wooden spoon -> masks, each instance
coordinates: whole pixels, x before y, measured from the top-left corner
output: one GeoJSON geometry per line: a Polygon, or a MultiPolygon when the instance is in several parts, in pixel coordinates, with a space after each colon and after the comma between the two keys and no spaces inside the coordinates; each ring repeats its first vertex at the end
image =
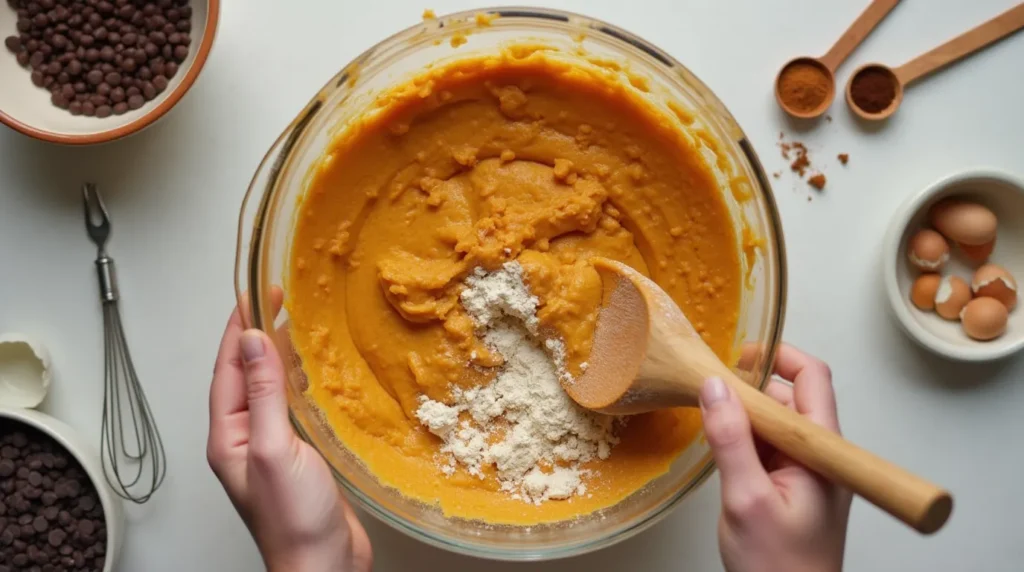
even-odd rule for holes
{"type": "Polygon", "coordinates": [[[950,493],[858,447],[763,394],[742,380],[712,352],[669,296],[653,282],[624,264],[605,259],[594,259],[593,263],[602,278],[604,295],[588,367],[578,379],[564,385],[568,394],[583,407],[608,414],[634,414],[668,407],[697,405],[699,391],[707,377],[718,377],[724,380],[744,405],[756,434],[791,458],[828,479],[856,493],[922,533],[929,534],[939,530],[953,511],[950,493]]]}
{"type": "Polygon", "coordinates": [[[1024,28],[1024,2],[996,17],[964,33],[896,68],[890,68],[882,64],[872,63],[860,67],[852,75],[846,86],[846,100],[851,110],[860,117],[867,120],[883,120],[891,116],[897,109],[902,101],[905,88],[914,81],[996,42],[1024,28]],[[894,95],[887,107],[878,111],[865,110],[858,106],[853,96],[853,87],[858,78],[869,73],[879,78],[889,77],[894,95]]]}
{"type": "Polygon", "coordinates": [[[832,103],[835,93],[835,71],[891,10],[898,4],[900,0],[874,0],[861,14],[824,56],[817,58],[807,56],[795,58],[784,65],[777,76],[775,93],[777,101],[784,111],[795,117],[809,119],[820,116],[832,103]],[[780,85],[783,73],[789,68],[801,64],[817,67],[828,79],[829,89],[828,95],[817,108],[808,112],[788,107],[781,95],[780,85]]]}

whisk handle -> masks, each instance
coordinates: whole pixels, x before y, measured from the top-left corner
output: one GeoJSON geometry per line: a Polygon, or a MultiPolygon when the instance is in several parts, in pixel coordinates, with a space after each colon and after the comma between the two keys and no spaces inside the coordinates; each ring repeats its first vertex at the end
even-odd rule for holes
{"type": "Polygon", "coordinates": [[[114,260],[108,256],[102,255],[96,261],[101,300],[105,303],[117,302],[119,297],[114,260]]]}

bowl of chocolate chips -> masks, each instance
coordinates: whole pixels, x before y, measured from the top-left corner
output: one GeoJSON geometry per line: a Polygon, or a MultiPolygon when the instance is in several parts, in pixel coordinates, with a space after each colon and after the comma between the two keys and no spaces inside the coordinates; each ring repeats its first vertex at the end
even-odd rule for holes
{"type": "Polygon", "coordinates": [[[42,413],[24,409],[0,407],[0,572],[65,571],[109,572],[115,569],[125,522],[120,501],[106,483],[98,455],[68,426],[42,413]]]}
{"type": "Polygon", "coordinates": [[[0,122],[34,138],[61,144],[84,145],[112,141],[140,131],[166,114],[193,85],[206,61],[216,33],[220,0],[8,0],[0,5],[0,114],[0,122]]]}

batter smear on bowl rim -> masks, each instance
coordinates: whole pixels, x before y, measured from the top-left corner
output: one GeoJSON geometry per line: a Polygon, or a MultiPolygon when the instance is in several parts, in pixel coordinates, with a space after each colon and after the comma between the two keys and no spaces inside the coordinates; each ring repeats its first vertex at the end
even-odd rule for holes
{"type": "Polygon", "coordinates": [[[513,46],[498,54],[467,57],[438,65],[380,95],[369,110],[342,127],[309,179],[294,232],[287,301],[294,341],[309,379],[309,392],[339,438],[382,482],[409,497],[440,506],[447,516],[523,525],[574,518],[617,503],[663,473],[700,431],[699,411],[680,408],[620,419],[594,414],[576,406],[561,388],[586,368],[601,295],[601,280],[587,261],[594,255],[619,260],[656,280],[682,308],[709,345],[722,359],[732,362],[743,278],[736,229],[704,148],[671,117],[639,96],[636,89],[606,70],[576,65],[536,49],[513,46]]]}

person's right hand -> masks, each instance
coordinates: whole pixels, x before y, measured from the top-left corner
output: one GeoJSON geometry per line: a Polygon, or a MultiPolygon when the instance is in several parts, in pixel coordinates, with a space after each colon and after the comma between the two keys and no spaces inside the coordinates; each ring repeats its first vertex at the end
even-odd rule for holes
{"type": "MultiPolygon", "coordinates": [[[[706,381],[699,397],[706,435],[719,469],[722,493],[722,512],[719,524],[719,543],[724,565],[729,572],[840,572],[842,567],[852,494],[830,483],[755,438],[745,411],[736,394],[719,379],[706,381]]],[[[817,424],[840,433],[830,371],[825,363],[784,344],[780,349],[775,367],[776,375],[793,384],[772,380],[766,392],[778,401],[804,415],[817,424]]]]}

